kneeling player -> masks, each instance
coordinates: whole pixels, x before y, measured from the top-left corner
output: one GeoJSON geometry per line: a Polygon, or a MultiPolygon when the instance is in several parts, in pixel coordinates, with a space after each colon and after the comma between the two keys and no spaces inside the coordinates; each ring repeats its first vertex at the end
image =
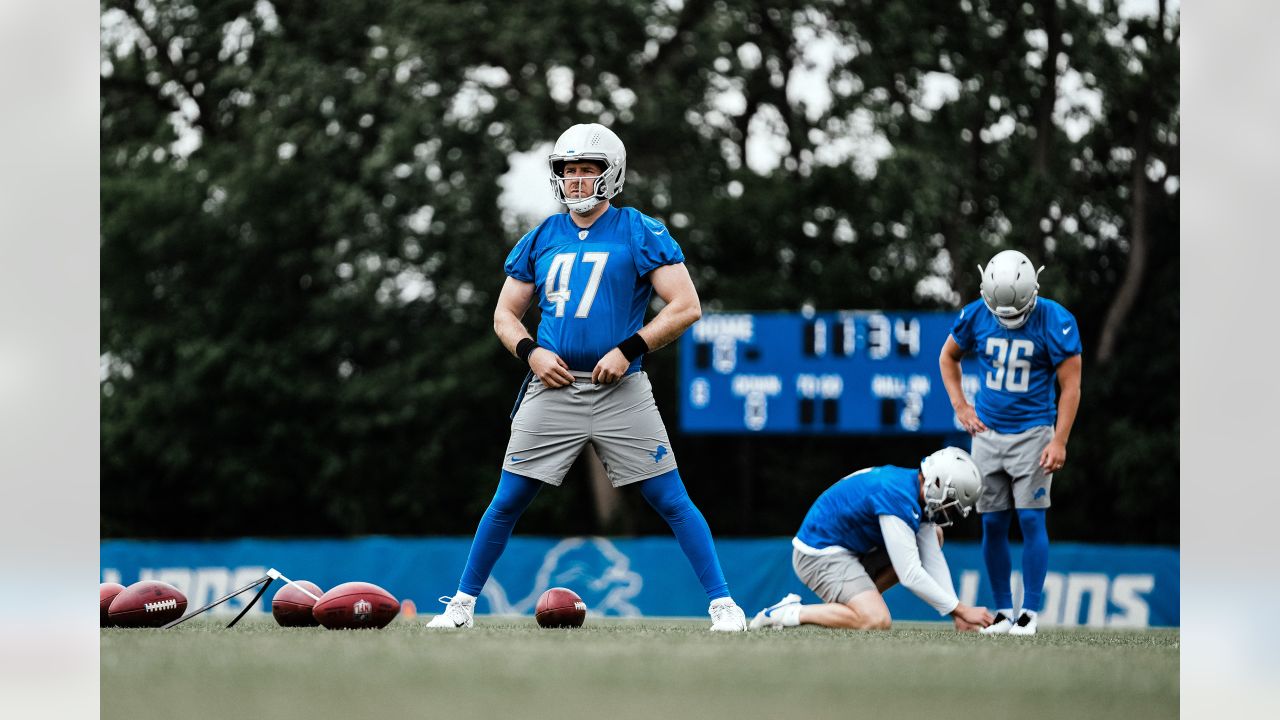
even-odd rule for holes
{"type": "Polygon", "coordinates": [[[942,547],[942,527],[952,524],[947,511],[954,508],[967,517],[981,490],[980,474],[970,455],[957,448],[945,448],[923,459],[920,469],[885,466],[863,469],[844,478],[821,494],[809,511],[793,541],[793,566],[798,576],[825,604],[804,606],[793,592],[776,604],[760,611],[750,623],[751,629],[815,624],[827,627],[870,630],[890,628],[892,618],[881,594],[899,581],[944,616],[950,614],[958,631],[975,630],[990,625],[994,618],[985,607],[971,607],[958,602],[942,547]]]}

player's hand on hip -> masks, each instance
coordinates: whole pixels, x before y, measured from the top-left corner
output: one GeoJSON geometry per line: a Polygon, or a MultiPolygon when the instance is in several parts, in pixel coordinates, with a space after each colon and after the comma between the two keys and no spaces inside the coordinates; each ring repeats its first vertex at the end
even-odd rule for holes
{"type": "Polygon", "coordinates": [[[956,415],[962,427],[972,435],[987,430],[986,426],[978,417],[975,409],[973,405],[967,403],[956,410],[956,415]]]}
{"type": "Polygon", "coordinates": [[[572,383],[574,379],[566,362],[557,354],[545,348],[538,347],[534,349],[528,358],[529,365],[535,376],[546,386],[552,388],[564,387],[572,383]]]}
{"type": "Polygon", "coordinates": [[[1045,448],[1042,452],[1039,464],[1046,472],[1053,472],[1062,468],[1065,463],[1066,455],[1066,447],[1064,443],[1054,438],[1045,448]]]}
{"type": "Polygon", "coordinates": [[[619,349],[614,348],[599,361],[593,370],[592,381],[597,384],[612,384],[624,376],[630,363],[619,349]]]}

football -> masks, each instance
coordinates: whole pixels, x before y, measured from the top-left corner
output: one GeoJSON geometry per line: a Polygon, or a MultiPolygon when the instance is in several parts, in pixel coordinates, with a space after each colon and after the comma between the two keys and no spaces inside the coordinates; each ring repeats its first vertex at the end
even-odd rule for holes
{"type": "Polygon", "coordinates": [[[538,624],[544,628],[572,628],[581,627],[585,620],[587,609],[585,603],[574,591],[561,587],[554,587],[541,594],[536,606],[535,617],[538,624]]]}
{"type": "Polygon", "coordinates": [[[363,582],[348,582],[337,586],[324,593],[313,609],[313,616],[319,624],[329,629],[361,629],[386,627],[397,615],[401,606],[395,597],[377,585],[363,582]]]}
{"type": "Polygon", "coordinates": [[[109,606],[116,596],[126,589],[121,583],[109,582],[100,584],[100,627],[107,627],[111,626],[108,614],[109,606]]]}
{"type": "Polygon", "coordinates": [[[110,603],[108,610],[108,621],[111,625],[119,627],[159,627],[182,616],[187,606],[187,599],[181,591],[171,585],[160,581],[148,580],[132,584],[116,595],[110,603]]]}
{"type": "Polygon", "coordinates": [[[313,627],[319,625],[313,613],[313,608],[317,601],[298,589],[295,585],[301,586],[318,598],[325,594],[316,584],[305,580],[298,580],[291,584],[287,584],[276,593],[272,601],[271,608],[272,614],[278,624],[284,627],[313,627]]]}

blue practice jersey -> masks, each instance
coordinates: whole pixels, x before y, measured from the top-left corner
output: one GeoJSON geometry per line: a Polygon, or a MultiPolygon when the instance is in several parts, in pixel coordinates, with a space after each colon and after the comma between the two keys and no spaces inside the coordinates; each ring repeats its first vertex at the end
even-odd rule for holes
{"type": "MultiPolygon", "coordinates": [[[[537,344],[560,355],[573,370],[590,372],[604,355],[641,328],[653,288],[646,276],[657,267],[685,262],[682,250],[663,224],[631,208],[610,206],[586,231],[575,226],[567,213],[552,215],[518,241],[505,262],[505,274],[520,281],[535,283],[541,314],[537,335],[537,344]]],[[[634,359],[626,372],[639,371],[642,358],[634,359]]]]}
{"type": "Polygon", "coordinates": [[[902,519],[914,531],[919,531],[921,520],[919,469],[890,466],[880,466],[859,471],[840,480],[821,494],[808,512],[796,537],[811,548],[820,549],[836,546],[861,554],[885,546],[879,522],[879,515],[890,515],[902,519]]]}
{"type": "Polygon", "coordinates": [[[959,347],[967,353],[977,353],[982,373],[975,404],[977,415],[985,425],[1001,433],[1018,433],[1037,426],[1054,425],[1056,421],[1056,368],[1065,360],[1082,352],[1080,335],[1075,318],[1060,303],[1044,298],[1039,298],[1026,323],[1018,329],[1005,329],[980,299],[963,308],[951,331],[951,336],[959,347]]]}

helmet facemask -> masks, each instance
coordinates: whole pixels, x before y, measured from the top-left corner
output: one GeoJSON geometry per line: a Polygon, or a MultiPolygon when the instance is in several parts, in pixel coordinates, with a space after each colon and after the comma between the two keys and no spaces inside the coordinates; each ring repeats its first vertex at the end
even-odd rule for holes
{"type": "Polygon", "coordinates": [[[926,476],[925,495],[925,509],[930,521],[935,523],[940,527],[948,527],[954,523],[950,511],[954,509],[960,513],[960,517],[964,518],[968,516],[972,508],[962,505],[956,496],[955,490],[951,485],[950,480],[935,478],[931,481],[926,476]]]}
{"type": "Polygon", "coordinates": [[[553,175],[550,179],[555,199],[577,214],[588,214],[602,201],[609,199],[607,192],[619,170],[618,166],[609,166],[604,158],[577,158],[571,162],[589,161],[599,165],[604,169],[599,175],[593,176],[588,175],[568,177],[563,176],[563,168],[566,163],[572,161],[562,160],[551,161],[553,175]],[[578,197],[570,197],[569,183],[585,183],[592,180],[592,193],[578,197]]]}
{"type": "Polygon", "coordinates": [[[1024,309],[1020,311],[1010,308],[997,308],[992,311],[999,323],[1007,329],[1017,329],[1021,327],[1026,323],[1035,307],[1039,296],[1033,296],[1030,305],[1024,309]],[[1012,314],[1001,314],[1001,310],[1007,311],[1012,310],[1012,314]]]}

